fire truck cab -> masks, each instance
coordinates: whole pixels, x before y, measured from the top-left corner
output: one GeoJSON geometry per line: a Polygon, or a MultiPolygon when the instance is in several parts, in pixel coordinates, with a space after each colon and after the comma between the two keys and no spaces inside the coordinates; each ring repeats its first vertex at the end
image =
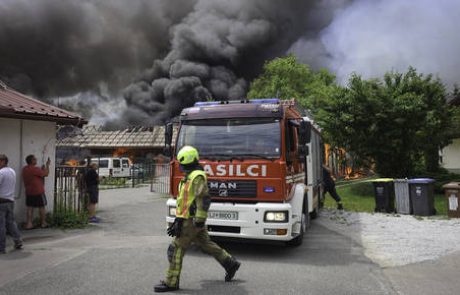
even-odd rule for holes
{"type": "Polygon", "coordinates": [[[172,223],[175,217],[176,198],[178,194],[178,184],[184,176],[175,157],[182,146],[191,145],[198,149],[200,156],[200,162],[207,174],[209,190],[212,200],[206,224],[210,235],[234,238],[283,241],[293,245],[300,245],[311,219],[317,216],[323,197],[321,186],[321,140],[319,130],[308,117],[302,117],[293,100],[285,101],[277,99],[256,99],[252,100],[213,102],[198,102],[192,107],[184,109],[181,114],[179,129],[174,150],[170,147],[172,136],[172,125],[167,125],[165,134],[166,143],[172,155],[170,174],[170,187],[171,197],[167,201],[167,222],[172,223]]]}

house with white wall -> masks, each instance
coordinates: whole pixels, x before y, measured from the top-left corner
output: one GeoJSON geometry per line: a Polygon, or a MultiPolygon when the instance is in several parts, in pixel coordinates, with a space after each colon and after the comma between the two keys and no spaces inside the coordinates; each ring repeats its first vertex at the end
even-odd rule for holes
{"type": "MultiPolygon", "coordinates": [[[[460,122],[455,122],[454,126],[456,126],[452,131],[452,142],[448,145],[439,151],[440,166],[444,168],[453,173],[460,174],[460,130],[458,130],[458,126],[460,126],[460,122]]],[[[448,104],[453,107],[458,108],[460,107],[460,97],[459,95],[453,96],[447,99],[448,104]]]]}
{"type": "Polygon", "coordinates": [[[45,163],[48,157],[52,160],[50,168],[49,176],[45,178],[45,192],[48,200],[47,211],[52,213],[54,200],[55,174],[55,162],[56,132],[58,125],[72,125],[81,126],[88,122],[77,114],[72,113],[22,94],[8,87],[7,85],[0,81],[0,153],[6,155],[9,159],[9,166],[15,170],[17,174],[16,195],[16,202],[15,207],[16,219],[18,223],[25,221],[26,217],[26,212],[24,188],[21,174],[23,166],[26,166],[25,157],[30,154],[34,154],[38,161],[38,167],[45,163]]]}
{"type": "Polygon", "coordinates": [[[452,140],[452,143],[440,150],[440,162],[441,166],[451,172],[458,174],[460,174],[460,138],[456,138],[452,140]]]}

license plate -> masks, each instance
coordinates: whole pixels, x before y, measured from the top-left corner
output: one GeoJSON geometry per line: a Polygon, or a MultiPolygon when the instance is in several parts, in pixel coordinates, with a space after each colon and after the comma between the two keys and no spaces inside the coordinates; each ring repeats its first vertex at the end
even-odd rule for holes
{"type": "Polygon", "coordinates": [[[212,219],[231,220],[238,220],[238,212],[222,211],[209,211],[208,214],[208,218],[212,219]]]}

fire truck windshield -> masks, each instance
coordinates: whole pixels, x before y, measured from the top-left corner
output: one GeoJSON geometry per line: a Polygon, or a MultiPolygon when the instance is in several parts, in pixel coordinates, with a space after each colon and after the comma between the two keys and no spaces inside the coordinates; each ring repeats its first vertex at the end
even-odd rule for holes
{"type": "Polygon", "coordinates": [[[188,145],[196,147],[200,153],[200,157],[209,158],[227,159],[240,158],[267,158],[272,159],[280,157],[281,128],[279,119],[267,118],[239,118],[237,119],[220,119],[198,120],[183,121],[178,138],[176,151],[180,150],[181,146],[188,145]]]}

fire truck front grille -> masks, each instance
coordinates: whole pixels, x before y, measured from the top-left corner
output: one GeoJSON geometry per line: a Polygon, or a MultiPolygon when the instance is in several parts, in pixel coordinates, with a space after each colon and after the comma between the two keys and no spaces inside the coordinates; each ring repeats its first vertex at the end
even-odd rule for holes
{"type": "Polygon", "coordinates": [[[227,197],[250,198],[256,198],[257,194],[257,182],[254,180],[230,180],[226,181],[214,180],[209,180],[208,182],[209,190],[209,194],[213,197],[227,197]]]}
{"type": "Polygon", "coordinates": [[[240,227],[228,226],[224,226],[208,225],[208,231],[211,232],[218,232],[235,233],[240,233],[241,229],[240,227]]]}

